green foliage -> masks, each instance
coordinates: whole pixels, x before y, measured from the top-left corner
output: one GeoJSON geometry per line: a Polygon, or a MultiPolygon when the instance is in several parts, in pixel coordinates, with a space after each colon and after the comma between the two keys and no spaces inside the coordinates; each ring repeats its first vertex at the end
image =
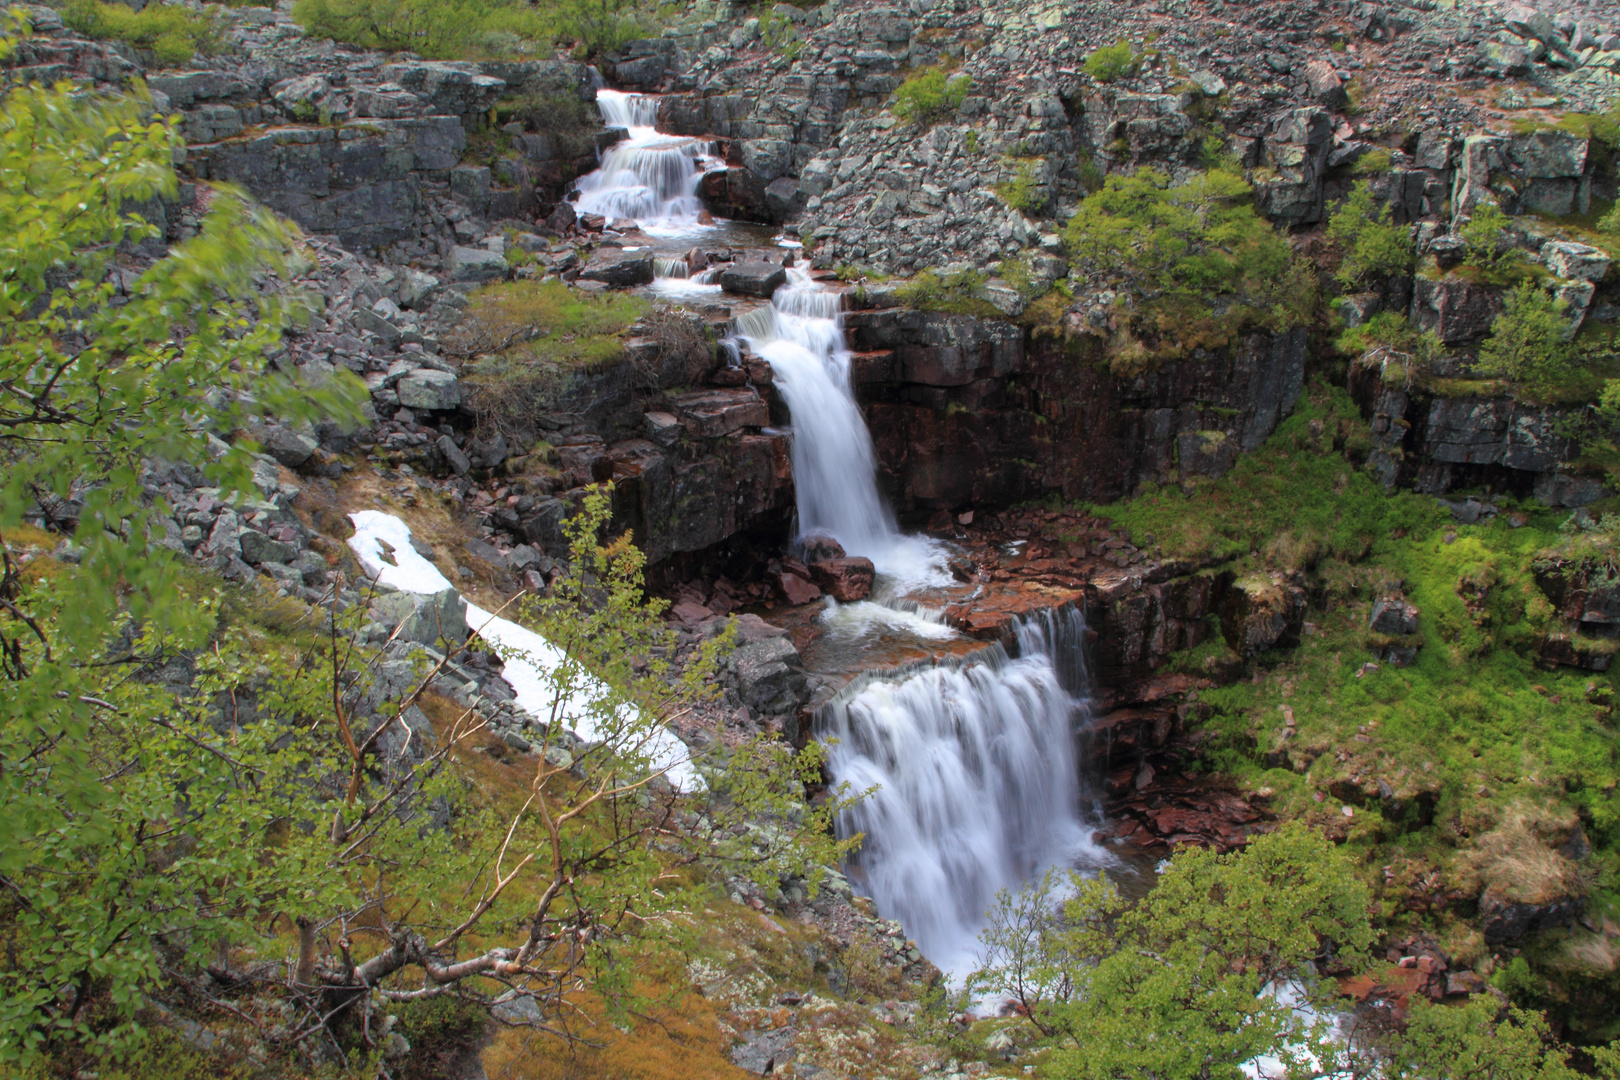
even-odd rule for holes
{"type": "Polygon", "coordinates": [[[1000,318],[1000,312],[984,298],[984,276],[971,268],[964,268],[943,275],[931,270],[924,271],[894,290],[896,298],[902,305],[919,310],[931,310],[993,318],[1000,318]]]}
{"type": "Polygon", "coordinates": [[[631,39],[653,33],[654,22],[650,7],[635,0],[568,0],[537,6],[518,0],[298,0],[293,13],[312,37],[324,37],[368,48],[412,51],[431,59],[463,58],[490,55],[547,55],[553,43],[576,42],[584,55],[611,51],[631,39]]]}
{"type": "Polygon", "coordinates": [[[1429,374],[1444,354],[1444,345],[1432,331],[1418,331],[1401,312],[1378,312],[1362,325],[1347,329],[1335,340],[1335,346],[1339,351],[1358,357],[1361,364],[1378,366],[1383,380],[1390,383],[1408,384],[1429,374]]]}
{"type": "Polygon", "coordinates": [[[1369,181],[1362,180],[1355,183],[1350,196],[1331,214],[1327,229],[1328,236],[1336,242],[1344,256],[1335,277],[1346,287],[1372,279],[1407,273],[1412,269],[1414,251],[1409,228],[1391,224],[1388,204],[1375,204],[1369,181]]]}
{"type": "Polygon", "coordinates": [[[1444,1075],[1452,1080],[1575,1080],[1581,1074],[1566,1065],[1570,1053],[1555,1042],[1546,1020],[1542,1015],[1515,1008],[1504,1010],[1490,996],[1481,996],[1452,1007],[1435,1006],[1420,998],[1414,999],[1406,1033],[1392,1044],[1391,1075],[1404,1079],[1444,1075]]]}
{"type": "Polygon", "coordinates": [[[1527,394],[1539,397],[1547,394],[1569,375],[1575,354],[1574,346],[1564,339],[1570,324],[1564,313],[1562,301],[1556,301],[1535,282],[1523,282],[1506,297],[1504,309],[1493,322],[1490,334],[1480,348],[1476,370],[1483,374],[1511,379],[1527,394]]]}
{"type": "Polygon", "coordinates": [[[1101,47],[1092,52],[1084,62],[1085,72],[1098,82],[1109,83],[1136,74],[1140,67],[1141,59],[1127,40],[1121,39],[1115,45],[1101,47]]]}
{"type": "MultiPolygon", "coordinates": [[[[974,989],[1014,997],[1054,1045],[1046,1072],[1063,1080],[1153,1077],[1238,1076],[1238,1064],[1268,1053],[1298,1065],[1329,1052],[1328,1024],[1265,988],[1297,977],[1311,959],[1327,952],[1352,965],[1362,959],[1372,938],[1365,889],[1354,879],[1348,859],[1318,833],[1288,825],[1230,856],[1196,849],[1178,853],[1151,893],[1135,905],[1127,904],[1107,878],[1087,880],[1074,873],[1060,916],[1054,910],[1055,879],[1051,875],[1021,895],[999,894],[984,936],[986,964],[970,978],[974,989]]],[[[1332,984],[1299,983],[1299,993],[1321,1004],[1328,1002],[1332,984]]]]}
{"type": "Polygon", "coordinates": [[[1066,243],[1086,272],[1109,280],[1135,301],[1128,332],[1135,336],[1117,352],[1116,365],[1138,366],[1197,347],[1222,345],[1247,325],[1275,329],[1302,320],[1315,304],[1314,275],[1293,263],[1288,243],[1254,210],[1249,183],[1225,171],[1197,174],[1178,185],[1157,169],[1141,169],[1130,176],[1109,176],[1100,191],[1086,198],[1063,232],[1066,243]]]}
{"type": "Polygon", "coordinates": [[[1367,152],[1357,159],[1352,170],[1358,175],[1371,175],[1389,172],[1393,166],[1393,156],[1390,150],[1382,148],[1377,148],[1367,152]]]}
{"type": "Polygon", "coordinates": [[[1481,202],[1472,209],[1469,219],[1458,230],[1458,235],[1469,245],[1465,263],[1483,282],[1491,284],[1511,284],[1535,273],[1530,267],[1523,251],[1513,244],[1507,230],[1511,219],[1494,204],[1481,202]]]}
{"type": "MultiPolygon", "coordinates": [[[[435,671],[424,659],[415,689],[372,704],[378,657],[350,642],[365,605],[340,615],[223,587],[154,541],[169,510],[142,480],[149,459],[200,463],[227,503],[253,491],[246,452],[209,440],[240,427],[250,403],[290,421],[353,417],[356,401],[347,383],[292,388],[267,375],[263,355],[292,316],[293,232],[228,189],[217,189],[199,233],[150,266],[115,304],[111,271],[121,243],[155,234],[124,207],[175,190],[173,129],[140,122],[139,103],[26,86],[8,93],[0,120],[0,777],[8,837],[0,850],[0,1072],[92,1065],[103,1076],[144,1053],[141,1013],[155,997],[197,1002],[223,979],[242,993],[210,1022],[247,1024],[269,1053],[304,1058],[286,1074],[314,1075],[311,1052],[376,1053],[377,1005],[453,996],[483,1006],[512,988],[536,1000],[544,1024],[567,1023],[585,998],[628,1023],[644,960],[687,942],[705,875],[718,868],[768,884],[801,877],[813,893],[823,867],[849,850],[829,828],[845,797],[806,807],[803,786],[823,768],[818,750],[796,755],[779,742],[720,740],[703,789],[683,794],[664,782],[663,719],[704,699],[730,635],[710,639],[695,664],[673,672],[674,635],[642,590],[643,558],[626,534],[601,543],[611,496],[595,490],[567,526],[571,549],[546,597],[530,599],[523,616],[548,642],[538,663],[545,751],[560,750],[565,727],[591,734],[565,767],[546,755],[510,781],[492,756],[466,752],[482,721],[457,709],[410,733],[422,756],[397,753],[401,711],[418,702],[435,671]],[[80,502],[74,565],[20,547],[52,536],[22,522],[68,495],[80,502]]],[[[592,310],[576,322],[612,326],[612,311],[592,310]]],[[[423,1013],[457,1013],[451,1004],[423,1004],[423,1013]]]]}
{"type": "Polygon", "coordinates": [[[1620,236],[1620,201],[1617,201],[1616,205],[1604,216],[1598,221],[1597,226],[1599,231],[1609,235],[1620,236]]]}
{"type": "Polygon", "coordinates": [[[220,29],[217,19],[205,9],[201,14],[177,5],[154,2],[138,12],[122,3],[104,3],[99,0],[66,0],[60,10],[64,23],[72,29],[95,39],[123,41],[139,49],[150,49],[162,65],[178,65],[190,60],[195,53],[212,54],[221,46],[220,29]]]}
{"type": "Polygon", "coordinates": [[[1044,204],[1045,198],[1040,191],[1040,183],[1035,170],[1037,161],[1025,160],[1007,162],[1014,167],[1013,179],[995,186],[996,194],[1011,208],[1024,212],[1034,212],[1044,204]]]}
{"type": "Polygon", "coordinates": [[[896,117],[906,122],[927,126],[957,111],[970,92],[973,84],[971,77],[963,73],[950,74],[942,64],[921,69],[903,81],[896,90],[891,110],[896,117]]]}
{"type": "Polygon", "coordinates": [[[62,21],[85,36],[103,40],[121,40],[139,49],[151,49],[160,64],[173,65],[186,62],[196,53],[215,53],[220,47],[219,20],[205,10],[201,13],[165,3],[153,3],[137,12],[122,3],[102,3],[98,0],[67,0],[62,6],[62,21]]]}

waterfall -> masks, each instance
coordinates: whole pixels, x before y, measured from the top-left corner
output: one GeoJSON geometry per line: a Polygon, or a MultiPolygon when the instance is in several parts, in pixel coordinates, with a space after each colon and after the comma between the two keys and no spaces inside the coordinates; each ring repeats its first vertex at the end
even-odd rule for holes
{"type": "Polygon", "coordinates": [[[703,208],[697,194],[703,171],[703,160],[713,156],[713,146],[703,140],[660,134],[655,127],[658,109],[658,97],[600,89],[596,100],[606,125],[627,129],[628,137],[605,152],[598,170],[578,180],[579,212],[600,214],[612,219],[634,218],[647,232],[685,228],[700,223],[703,208]]]}
{"type": "Polygon", "coordinates": [[[898,919],[923,951],[939,968],[960,977],[974,968],[984,916],[999,889],[1017,887],[1053,866],[1101,866],[1112,860],[1093,842],[1083,816],[1078,743],[1090,721],[1082,646],[1085,629],[1083,614],[1071,607],[1030,617],[1017,628],[1017,659],[997,645],[984,651],[988,658],[959,667],[937,666],[896,682],[871,682],[823,708],[818,715],[817,736],[828,741],[828,770],[855,793],[875,786],[877,791],[840,817],[839,834],[865,833],[865,841],[849,867],[852,882],[874,898],[884,916],[898,919]]]}
{"type": "Polygon", "coordinates": [[[869,557],[878,571],[905,586],[934,584],[949,580],[942,570],[943,550],[928,538],[903,535],[878,489],[873,444],[850,387],[850,360],[841,315],[842,296],[813,281],[805,269],[791,268],[788,282],[777,290],[769,307],[746,313],[734,323],[734,332],[771,365],[776,385],[790,409],[794,432],[791,453],[801,536],[822,533],[834,536],[849,554],[869,557]]]}

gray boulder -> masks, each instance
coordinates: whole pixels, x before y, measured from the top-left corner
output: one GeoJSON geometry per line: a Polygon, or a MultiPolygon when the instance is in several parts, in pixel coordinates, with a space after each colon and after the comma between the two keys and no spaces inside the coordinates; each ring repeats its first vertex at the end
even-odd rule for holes
{"type": "Polygon", "coordinates": [[[728,659],[728,665],[735,679],[738,696],[750,709],[763,714],[778,715],[795,712],[805,701],[808,686],[797,651],[786,636],[761,639],[736,649],[728,659]]]}
{"type": "Polygon", "coordinates": [[[720,284],[724,290],[739,294],[769,299],[778,287],[785,283],[788,275],[783,267],[764,261],[751,261],[739,263],[723,271],[720,276],[720,284]]]}
{"type": "Polygon", "coordinates": [[[396,387],[401,405],[407,408],[434,411],[442,411],[456,408],[462,402],[462,389],[452,373],[423,368],[413,371],[400,380],[396,387]]]}
{"type": "Polygon", "coordinates": [[[1543,249],[1543,258],[1548,269],[1558,277],[1599,283],[1607,273],[1611,262],[1609,255],[1601,249],[1589,245],[1566,241],[1556,241],[1547,244],[1543,249]]]}
{"type": "Polygon", "coordinates": [[[1408,635],[1417,633],[1419,610],[1403,596],[1382,597],[1374,603],[1369,620],[1369,628],[1376,633],[1392,635],[1408,635]]]}
{"type": "Polygon", "coordinates": [[[649,249],[628,253],[619,248],[605,247],[597,250],[579,276],[581,280],[596,281],[614,287],[624,288],[650,284],[654,278],[654,259],[649,249]]]}
{"type": "Polygon", "coordinates": [[[458,476],[464,476],[469,472],[472,466],[467,456],[449,435],[441,435],[436,442],[436,447],[450,469],[458,476]]]}
{"type": "Polygon", "coordinates": [[[320,445],[313,435],[281,424],[275,424],[267,428],[263,435],[264,450],[279,463],[291,469],[305,464],[314,454],[320,445]]]}
{"type": "Polygon", "coordinates": [[[452,248],[448,262],[452,280],[459,282],[486,282],[504,279],[510,267],[503,254],[485,249],[458,245],[452,248]]]}
{"type": "Polygon", "coordinates": [[[446,589],[434,594],[426,595],[397,592],[380,595],[371,603],[372,618],[392,633],[395,627],[400,627],[397,639],[431,645],[443,639],[457,646],[467,641],[466,601],[453,589],[446,589]]]}
{"type": "Polygon", "coordinates": [[[252,565],[267,563],[289,563],[298,555],[297,548],[290,544],[272,539],[263,533],[252,530],[243,530],[239,536],[242,560],[252,565]]]}
{"type": "Polygon", "coordinates": [[[506,88],[504,80],[469,70],[473,65],[440,62],[416,62],[385,65],[382,72],[384,78],[399,85],[422,100],[431,114],[464,117],[483,115],[494,105],[506,88]]]}

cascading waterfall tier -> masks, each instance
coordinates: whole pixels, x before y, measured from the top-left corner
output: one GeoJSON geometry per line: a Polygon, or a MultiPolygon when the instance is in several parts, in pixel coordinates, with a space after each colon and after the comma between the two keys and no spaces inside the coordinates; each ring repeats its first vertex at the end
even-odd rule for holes
{"type": "Polygon", "coordinates": [[[850,382],[850,357],[842,322],[842,296],[819,285],[801,268],[790,268],[787,282],[775,292],[770,307],[746,313],[734,324],[734,332],[771,365],[776,386],[790,409],[794,432],[791,451],[800,535],[833,535],[849,554],[869,557],[879,572],[908,587],[949,581],[943,571],[944,551],[928,538],[902,535],[876,484],[876,459],[870,435],[854,398],[850,382]]]}
{"type": "Polygon", "coordinates": [[[598,105],[606,125],[626,129],[629,137],[613,146],[603,155],[601,169],[578,180],[580,212],[601,214],[611,219],[635,219],[646,232],[688,229],[702,222],[704,210],[697,194],[706,159],[714,157],[713,145],[702,140],[662,134],[655,129],[659,101],[655,96],[632,94],[603,89],[597,92],[598,105]]]}
{"type": "Polygon", "coordinates": [[[870,682],[832,701],[818,713],[817,736],[829,742],[828,768],[835,781],[872,794],[839,818],[840,835],[865,834],[865,841],[849,867],[852,881],[875,900],[884,915],[898,920],[939,968],[960,977],[976,966],[978,936],[998,889],[1018,887],[1053,866],[1102,867],[1113,860],[1091,840],[1082,805],[1090,800],[1079,766],[1079,745],[1090,725],[1089,682],[1083,661],[1084,617],[1072,606],[1030,617],[1016,629],[1017,658],[995,645],[960,667],[937,666],[894,682],[870,682]]]}

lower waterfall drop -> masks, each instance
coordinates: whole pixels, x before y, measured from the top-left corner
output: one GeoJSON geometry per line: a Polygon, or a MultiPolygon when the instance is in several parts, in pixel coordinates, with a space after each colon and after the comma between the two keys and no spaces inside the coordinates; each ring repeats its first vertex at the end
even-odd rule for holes
{"type": "Polygon", "coordinates": [[[1017,658],[995,645],[986,661],[926,670],[897,682],[871,682],[821,711],[816,735],[829,741],[828,768],[834,780],[856,793],[876,787],[874,792],[839,819],[840,835],[866,834],[850,867],[852,883],[874,898],[883,916],[897,919],[935,965],[959,980],[976,966],[979,933],[998,889],[1015,889],[1051,867],[1101,868],[1114,860],[1092,840],[1080,806],[1087,793],[1081,779],[1078,748],[1090,719],[1082,646],[1086,626],[1080,611],[1070,607],[1030,617],[1017,628],[1017,658]]]}

